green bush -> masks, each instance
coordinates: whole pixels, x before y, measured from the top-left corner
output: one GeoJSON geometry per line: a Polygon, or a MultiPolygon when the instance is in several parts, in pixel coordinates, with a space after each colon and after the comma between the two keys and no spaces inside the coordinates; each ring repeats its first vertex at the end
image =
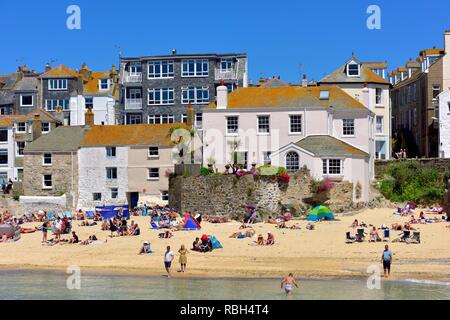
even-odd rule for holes
{"type": "Polygon", "coordinates": [[[202,176],[206,176],[210,175],[214,173],[213,171],[206,167],[202,167],[200,170],[200,175],[202,176]]]}
{"type": "Polygon", "coordinates": [[[396,202],[413,201],[420,204],[426,205],[442,200],[445,189],[444,177],[448,172],[441,173],[436,169],[424,166],[412,161],[390,163],[380,184],[380,192],[388,199],[396,202]]]}

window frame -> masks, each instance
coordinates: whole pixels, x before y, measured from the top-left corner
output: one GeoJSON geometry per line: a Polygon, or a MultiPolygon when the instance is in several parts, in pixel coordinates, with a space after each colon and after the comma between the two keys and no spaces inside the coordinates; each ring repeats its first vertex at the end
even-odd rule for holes
{"type": "Polygon", "coordinates": [[[290,114],[289,117],[289,134],[292,135],[302,135],[303,133],[303,115],[301,114],[290,114]],[[300,122],[295,124],[294,125],[299,126],[300,126],[300,131],[293,131],[293,120],[294,117],[300,117],[300,122]]]}
{"type": "Polygon", "coordinates": [[[147,104],[150,105],[174,105],[175,103],[175,97],[174,88],[168,87],[166,88],[149,88],[147,92],[147,104]],[[167,95],[167,99],[163,98],[165,94],[167,95]],[[159,99],[155,99],[157,95],[159,95],[159,99]],[[152,99],[151,100],[150,95],[154,95],[152,99]]]}
{"type": "MultiPolygon", "coordinates": [[[[344,163],[343,159],[339,158],[323,158],[322,161],[322,175],[325,176],[333,176],[340,177],[344,175],[343,173],[344,171],[344,163]],[[330,173],[330,161],[339,161],[339,173],[330,173]],[[326,172],[324,172],[325,170],[326,168],[326,172]]],[[[333,168],[338,168],[335,166],[333,166],[333,168]]]]}
{"type": "Polygon", "coordinates": [[[270,135],[270,115],[257,115],[257,131],[258,135],[270,135]],[[263,119],[268,122],[266,123],[262,123],[261,120],[263,119]],[[264,129],[262,132],[261,129],[264,129]],[[266,130],[268,131],[263,131],[266,130]]]}
{"type": "Polygon", "coordinates": [[[150,124],[168,124],[175,123],[175,115],[173,114],[160,114],[158,115],[148,115],[147,120],[149,125],[150,124]]]}
{"type": "Polygon", "coordinates": [[[233,71],[234,63],[235,63],[234,58],[221,58],[220,60],[219,67],[220,65],[219,69],[220,73],[225,73],[233,71]],[[226,68],[223,68],[224,64],[226,65],[226,68]]]}
{"type": "Polygon", "coordinates": [[[100,192],[94,192],[92,193],[93,197],[93,201],[96,202],[101,202],[102,200],[102,193],[100,192]],[[99,196],[97,200],[96,197],[96,196],[99,196]]]}
{"type": "Polygon", "coordinates": [[[148,158],[159,158],[160,156],[159,147],[157,146],[149,146],[148,149],[148,158]],[[157,154],[151,154],[151,150],[152,148],[155,149],[156,147],[157,154]]]}
{"type": "Polygon", "coordinates": [[[118,168],[116,167],[106,167],[106,180],[110,181],[113,180],[117,180],[118,178],[118,168]]]}
{"type": "MultiPolygon", "coordinates": [[[[149,167],[147,171],[147,180],[154,181],[159,181],[160,179],[160,168],[158,167],[149,167]],[[157,170],[157,177],[153,177],[151,176],[152,172],[152,170],[157,170]]],[[[156,174],[156,172],[153,172],[153,174],[156,174]]]]}
{"type": "Polygon", "coordinates": [[[354,137],[355,135],[355,119],[342,119],[342,136],[345,137],[354,137]],[[350,127],[349,128],[348,123],[346,126],[346,122],[347,122],[350,121],[352,122],[352,126],[350,127]],[[351,130],[352,133],[346,133],[346,130],[351,130]]]}
{"type": "Polygon", "coordinates": [[[64,91],[68,90],[68,79],[48,79],[48,90],[51,91],[64,91]],[[55,85],[56,83],[56,87],[55,85]]]}
{"type": "Polygon", "coordinates": [[[27,133],[27,123],[25,122],[16,122],[15,126],[16,128],[16,133],[27,133]],[[19,124],[24,124],[24,128],[26,129],[23,130],[19,130],[19,124]]]}
{"type": "MultiPolygon", "coordinates": [[[[231,116],[226,116],[226,134],[229,136],[237,136],[239,132],[239,116],[235,115],[229,115],[231,116]],[[236,125],[235,123],[236,128],[232,131],[230,131],[230,120],[233,120],[231,119],[236,119],[236,125]]],[[[232,124],[231,124],[231,125],[235,126],[232,124]]]]}
{"type": "Polygon", "coordinates": [[[52,190],[53,188],[53,176],[50,174],[46,174],[42,175],[42,189],[48,190],[52,190]],[[51,185],[49,186],[46,185],[46,181],[49,181],[45,179],[47,178],[45,177],[50,177],[50,181],[51,185]]]}
{"type": "Polygon", "coordinates": [[[169,191],[167,190],[161,190],[160,193],[160,197],[161,201],[169,201],[169,191]],[[167,198],[167,200],[163,198],[166,196],[167,198]]]}
{"type": "Polygon", "coordinates": [[[111,79],[107,78],[105,79],[99,79],[99,91],[109,91],[111,87],[111,79]],[[103,88],[104,83],[102,82],[106,80],[106,88],[103,88]]]}
{"type": "Polygon", "coordinates": [[[119,188],[117,187],[111,187],[110,190],[111,199],[118,199],[119,195],[119,188]],[[113,195],[115,192],[115,198],[113,195]]]}
{"type": "Polygon", "coordinates": [[[210,102],[209,87],[210,86],[190,86],[186,87],[182,87],[181,90],[181,103],[185,105],[190,104],[198,105],[199,104],[207,104],[210,102]],[[201,93],[201,94],[199,98],[199,93],[201,93]],[[192,93],[192,97],[191,99],[191,95],[192,93]],[[186,93],[186,98],[185,96],[186,93]]]}
{"type": "Polygon", "coordinates": [[[34,105],[34,95],[32,94],[20,94],[20,107],[33,107],[34,105]],[[25,97],[31,97],[31,104],[24,104],[23,102],[23,98],[25,97]]]}
{"type": "Polygon", "coordinates": [[[361,73],[361,68],[360,64],[356,63],[357,62],[353,62],[348,64],[347,65],[347,77],[360,77],[361,73]],[[356,71],[354,70],[350,70],[350,66],[357,66],[357,74],[351,74],[351,71],[356,71]]]}
{"type": "Polygon", "coordinates": [[[290,173],[294,173],[300,170],[300,156],[298,152],[292,150],[285,153],[285,166],[289,174],[290,173]],[[295,155],[297,162],[296,170],[292,170],[288,167],[292,166],[292,159],[288,159],[288,155],[295,155]],[[289,164],[288,162],[289,160],[289,164]]]}
{"type": "Polygon", "coordinates": [[[56,111],[56,107],[61,106],[63,110],[68,111],[70,110],[70,101],[67,99],[46,99],[45,102],[45,109],[48,111],[52,111],[52,112],[56,111]],[[59,103],[62,102],[61,104],[59,103]],[[49,106],[50,104],[50,108],[49,106]]]}
{"type": "Polygon", "coordinates": [[[115,146],[107,146],[106,148],[105,146],[106,153],[106,157],[109,158],[116,158],[117,156],[117,147],[115,146]]]}
{"type": "Polygon", "coordinates": [[[0,128],[0,132],[2,132],[2,133],[1,135],[0,133],[0,137],[4,134],[3,133],[7,133],[5,134],[6,140],[2,140],[0,139],[0,143],[8,143],[9,141],[9,130],[6,128],[0,128]]]}
{"type": "Polygon", "coordinates": [[[147,77],[149,80],[156,79],[170,79],[174,78],[174,60],[152,60],[147,62],[147,77]],[[163,66],[167,64],[167,72],[163,72],[163,66]],[[154,71],[157,65],[159,68],[159,72],[154,71]],[[151,73],[150,68],[153,67],[153,71],[151,73]]]}
{"type": "Polygon", "coordinates": [[[384,105],[383,96],[383,89],[378,87],[376,88],[375,89],[375,105],[380,106],[384,105]]]}
{"type": "Polygon", "coordinates": [[[43,153],[42,158],[42,165],[45,166],[52,166],[53,164],[53,157],[52,153],[43,153]],[[47,156],[50,155],[50,163],[46,163],[46,156],[47,156]]]}
{"type": "Polygon", "coordinates": [[[384,133],[384,116],[376,115],[375,120],[375,131],[376,135],[383,135],[384,133]],[[378,119],[381,119],[381,129],[379,132],[378,128],[379,122],[378,124],[378,119]]]}
{"type": "Polygon", "coordinates": [[[24,156],[23,152],[26,146],[26,141],[16,141],[15,150],[15,156],[20,158],[24,157],[24,156]],[[19,147],[19,144],[23,144],[23,148],[19,147]],[[22,150],[22,153],[20,153],[20,150],[22,150]]]}
{"type": "Polygon", "coordinates": [[[207,59],[183,59],[181,62],[181,77],[187,78],[192,77],[208,77],[209,75],[209,60],[207,59]],[[198,64],[200,62],[202,71],[197,70],[198,64]],[[191,71],[189,67],[191,63],[193,63],[193,68],[195,68],[191,71]],[[204,70],[203,69],[206,64],[206,71],[204,70]],[[184,67],[187,66],[187,69],[184,67]]]}

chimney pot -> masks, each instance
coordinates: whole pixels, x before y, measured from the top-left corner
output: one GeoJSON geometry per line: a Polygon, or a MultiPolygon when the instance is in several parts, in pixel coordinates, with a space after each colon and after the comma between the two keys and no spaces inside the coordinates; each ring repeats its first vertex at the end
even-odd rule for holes
{"type": "Polygon", "coordinates": [[[308,86],[307,75],[305,74],[303,74],[302,85],[302,87],[306,87],[308,86]]]}

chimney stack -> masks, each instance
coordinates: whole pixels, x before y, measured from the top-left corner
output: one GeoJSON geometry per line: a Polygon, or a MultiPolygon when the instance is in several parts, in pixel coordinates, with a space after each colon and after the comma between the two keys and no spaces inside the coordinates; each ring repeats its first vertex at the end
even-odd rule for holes
{"type": "Polygon", "coordinates": [[[45,72],[47,72],[51,70],[52,69],[50,63],[47,63],[45,67],[45,72]]]}
{"type": "Polygon", "coordinates": [[[369,89],[367,83],[364,83],[364,87],[362,91],[362,102],[366,107],[370,109],[369,105],[370,101],[369,96],[369,89]]]}
{"type": "Polygon", "coordinates": [[[308,85],[307,77],[306,74],[303,74],[302,85],[302,87],[307,87],[308,85]]]}
{"type": "Polygon", "coordinates": [[[189,104],[187,108],[187,125],[192,128],[194,126],[195,116],[195,111],[191,104],[189,104]]]}
{"type": "Polygon", "coordinates": [[[86,63],[83,63],[81,69],[80,68],[79,73],[83,78],[88,80],[91,79],[91,73],[88,68],[86,63]]]}
{"type": "Polygon", "coordinates": [[[172,51],[172,55],[176,55],[177,54],[177,50],[174,48],[172,51]]]}
{"type": "Polygon", "coordinates": [[[35,113],[32,122],[32,140],[34,141],[40,137],[42,136],[42,124],[40,116],[38,113],[35,113]]]}
{"type": "Polygon", "coordinates": [[[117,83],[119,82],[119,78],[117,70],[115,65],[113,63],[110,74],[110,78],[112,79],[113,83],[117,83]]]}
{"type": "Polygon", "coordinates": [[[92,108],[88,108],[88,109],[85,114],[85,126],[94,126],[94,114],[92,110],[92,108]]]}
{"type": "Polygon", "coordinates": [[[443,87],[446,88],[450,87],[450,30],[446,30],[444,34],[444,48],[445,54],[443,58],[443,87]]]}
{"type": "Polygon", "coordinates": [[[228,104],[228,89],[225,85],[223,80],[221,80],[220,86],[217,87],[217,109],[226,109],[228,104]]]}

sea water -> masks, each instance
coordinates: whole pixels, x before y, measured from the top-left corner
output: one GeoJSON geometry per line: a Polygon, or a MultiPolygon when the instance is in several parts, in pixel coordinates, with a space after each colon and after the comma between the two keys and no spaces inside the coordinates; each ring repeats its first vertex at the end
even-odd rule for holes
{"type": "Polygon", "coordinates": [[[366,279],[298,279],[300,287],[288,298],[281,289],[279,279],[207,279],[179,277],[174,277],[169,279],[165,277],[104,274],[96,273],[82,273],[80,279],[80,289],[68,289],[67,282],[69,275],[62,272],[22,270],[0,270],[0,299],[97,299],[101,300],[122,299],[148,299],[155,300],[176,299],[187,300],[220,299],[266,300],[279,299],[311,299],[315,300],[332,299],[368,299],[372,300],[393,299],[450,299],[450,281],[421,281],[412,279],[399,281],[381,281],[380,289],[368,289],[366,279]]]}

